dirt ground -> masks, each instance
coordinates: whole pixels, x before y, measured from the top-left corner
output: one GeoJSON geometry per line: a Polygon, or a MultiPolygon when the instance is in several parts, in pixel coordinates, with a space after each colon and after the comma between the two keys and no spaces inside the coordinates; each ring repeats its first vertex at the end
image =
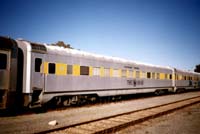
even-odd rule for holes
{"type": "Polygon", "coordinates": [[[116,134],[200,134],[200,103],[194,105],[177,111],[170,114],[169,114],[159,117],[158,118],[149,120],[137,125],[132,126],[115,133],[116,134]]]}
{"type": "MultiPolygon", "coordinates": [[[[88,121],[101,118],[126,112],[128,112],[142,109],[155,106],[160,105],[185,99],[194,97],[199,96],[200,92],[196,92],[191,92],[180,94],[176,94],[172,95],[162,96],[146,98],[136,99],[125,101],[115,102],[106,104],[89,106],[77,108],[71,108],[63,110],[53,111],[44,113],[40,113],[27,115],[23,115],[7,117],[0,117],[0,134],[6,133],[6,134],[10,133],[11,134],[16,133],[25,134],[32,133],[36,133],[47,130],[58,128],[88,121]],[[56,120],[58,123],[54,126],[48,125],[49,122],[56,120]]],[[[153,132],[153,130],[146,130],[145,132],[141,131],[141,133],[148,132],[153,132]]],[[[136,132],[134,131],[130,130],[132,131],[130,132],[136,132]]]]}

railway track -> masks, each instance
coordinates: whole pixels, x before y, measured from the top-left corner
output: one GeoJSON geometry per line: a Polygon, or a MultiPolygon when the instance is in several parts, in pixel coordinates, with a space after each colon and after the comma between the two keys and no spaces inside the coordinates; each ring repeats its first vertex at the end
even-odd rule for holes
{"type": "Polygon", "coordinates": [[[186,99],[161,105],[143,109],[142,110],[132,111],[120,114],[107,117],[90,121],[84,122],[70,126],[59,128],[54,129],[40,132],[38,133],[45,133],[58,134],[62,133],[77,134],[95,134],[112,133],[120,130],[127,127],[144,121],[150,119],[158,117],[162,115],[164,115],[174,111],[200,102],[200,96],[196,96],[196,97],[186,99]]]}
{"type": "MultiPolygon", "coordinates": [[[[120,97],[122,98],[118,99],[110,97],[99,98],[98,100],[93,102],[89,102],[77,105],[76,104],[68,106],[58,106],[50,104],[47,105],[43,108],[27,109],[28,108],[19,109],[15,109],[15,111],[6,111],[1,110],[0,113],[0,117],[7,116],[16,116],[29,115],[33,114],[49,112],[65,110],[67,109],[81,107],[88,107],[96,105],[102,105],[116,102],[125,101],[135,100],[147,98],[151,98],[158,97],[154,95],[156,94],[151,93],[147,93],[145,94],[141,94],[125,95],[120,97]]],[[[172,95],[168,93],[169,94],[163,94],[162,96],[172,95]]]]}
{"type": "MultiPolygon", "coordinates": [[[[162,113],[157,115],[152,116],[145,112],[145,115],[151,116],[147,118],[140,115],[132,115],[129,119],[129,114],[136,114],[146,110],[167,105],[172,104],[176,102],[181,102],[187,100],[189,101],[192,97],[194,99],[200,97],[200,91],[196,91],[194,92],[188,92],[181,94],[166,95],[162,96],[152,97],[148,97],[139,99],[133,99],[111,103],[100,104],[96,105],[86,106],[74,108],[68,108],[64,110],[57,110],[49,112],[33,114],[21,115],[0,117],[0,133],[6,133],[10,134],[15,133],[25,134],[40,133],[81,133],[97,133],[93,130],[97,130],[101,129],[101,132],[113,132],[117,131],[121,128],[128,126],[127,124],[131,125],[140,122],[149,118],[153,118],[158,116],[163,114],[162,113]],[[97,123],[97,121],[104,124],[96,125],[91,125],[98,128],[82,128],[88,124],[97,123]],[[56,120],[57,124],[55,126],[49,125],[50,122],[56,120]],[[120,122],[119,116],[126,116],[126,118],[122,118],[120,122]],[[108,131],[105,127],[105,131],[103,126],[109,126],[108,131]],[[115,126],[110,126],[106,124],[114,125],[115,126]],[[124,122],[124,124],[120,124],[124,122]]],[[[188,105],[200,102],[197,99],[196,101],[188,104],[188,105]]]]}

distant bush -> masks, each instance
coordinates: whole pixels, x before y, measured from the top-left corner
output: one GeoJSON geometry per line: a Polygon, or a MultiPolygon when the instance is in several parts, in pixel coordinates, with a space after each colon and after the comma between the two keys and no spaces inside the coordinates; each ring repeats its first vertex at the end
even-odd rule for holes
{"type": "Polygon", "coordinates": [[[53,46],[57,46],[67,48],[73,49],[70,44],[66,44],[62,41],[58,41],[58,42],[54,44],[50,44],[53,46]]]}
{"type": "Polygon", "coordinates": [[[200,64],[195,66],[197,67],[194,69],[194,72],[199,72],[200,74],[200,64]]]}

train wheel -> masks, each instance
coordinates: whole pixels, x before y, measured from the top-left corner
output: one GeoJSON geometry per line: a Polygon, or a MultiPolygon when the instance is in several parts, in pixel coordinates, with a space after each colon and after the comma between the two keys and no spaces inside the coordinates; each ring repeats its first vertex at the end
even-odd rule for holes
{"type": "Polygon", "coordinates": [[[67,99],[62,102],[63,106],[67,106],[66,107],[71,105],[72,104],[72,100],[69,98],[67,99]]]}
{"type": "Polygon", "coordinates": [[[155,93],[155,95],[159,96],[160,95],[164,94],[164,91],[162,90],[156,90],[155,93]]]}

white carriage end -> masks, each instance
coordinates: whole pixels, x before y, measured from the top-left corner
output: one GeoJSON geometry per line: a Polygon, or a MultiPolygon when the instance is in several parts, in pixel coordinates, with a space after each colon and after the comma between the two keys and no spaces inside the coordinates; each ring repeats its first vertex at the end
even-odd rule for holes
{"type": "Polygon", "coordinates": [[[31,88],[30,90],[31,84],[31,48],[32,50],[30,43],[26,42],[28,41],[16,40],[18,43],[18,47],[22,49],[24,56],[24,62],[23,69],[24,67],[23,74],[23,93],[31,93],[31,88]]]}

